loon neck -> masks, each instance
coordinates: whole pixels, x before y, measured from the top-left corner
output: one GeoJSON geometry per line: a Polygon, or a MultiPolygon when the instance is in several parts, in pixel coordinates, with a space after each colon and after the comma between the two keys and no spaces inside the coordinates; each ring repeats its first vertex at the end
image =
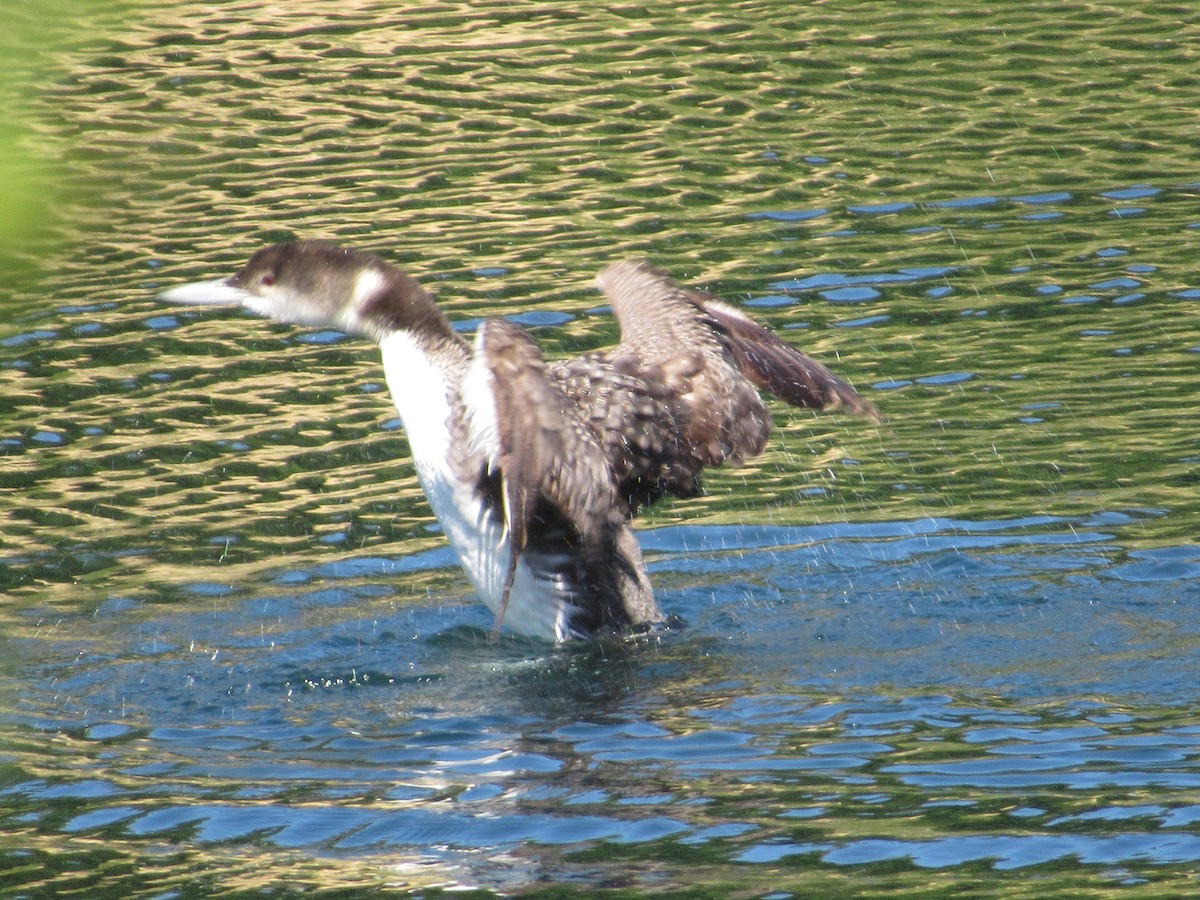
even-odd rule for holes
{"type": "Polygon", "coordinates": [[[470,354],[469,345],[453,328],[447,316],[436,303],[431,293],[412,277],[387,264],[379,263],[363,269],[356,277],[348,317],[352,329],[373,338],[381,344],[390,336],[402,333],[408,335],[408,343],[428,357],[450,367],[465,366],[470,354]]]}

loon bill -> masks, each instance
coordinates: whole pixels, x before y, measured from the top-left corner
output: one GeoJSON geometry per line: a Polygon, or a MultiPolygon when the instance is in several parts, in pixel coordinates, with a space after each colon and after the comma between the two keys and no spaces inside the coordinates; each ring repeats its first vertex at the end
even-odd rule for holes
{"type": "Polygon", "coordinates": [[[666,495],[694,496],[702,469],[758,455],[765,447],[771,420],[759,388],[799,408],[840,407],[878,421],[879,413],[846,382],[733,307],[678,284],[644,261],[624,261],[606,267],[596,279],[621,327],[617,346],[566,360],[547,361],[529,335],[505,319],[484,320],[470,343],[456,332],[429,292],[412,278],[375,256],[324,242],[305,240],[265,247],[232,277],[175,287],[160,296],[171,303],[239,306],[280,322],[333,328],[375,340],[381,349],[387,384],[409,439],[418,478],[440,524],[479,595],[495,615],[495,627],[559,642],[663,621],[630,522],[639,509],[666,495]]]}

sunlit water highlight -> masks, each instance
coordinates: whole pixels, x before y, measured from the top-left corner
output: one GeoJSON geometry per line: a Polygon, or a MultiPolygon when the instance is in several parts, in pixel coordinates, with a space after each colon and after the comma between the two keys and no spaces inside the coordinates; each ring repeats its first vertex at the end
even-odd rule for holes
{"type": "Polygon", "coordinates": [[[43,88],[26,99],[33,145],[62,161],[53,226],[0,299],[0,695],[5,759],[0,782],[0,889],[18,896],[187,896],[576,889],[790,895],[970,891],[977,895],[1192,892],[1200,859],[1200,670],[1196,306],[1200,189],[1192,118],[1196,78],[1183,11],[1151,3],[1103,17],[1087,4],[1047,12],[858,4],[852,13],[826,7],[700,5],[659,13],[480,3],[407,9],[346,3],[333,13],[286,8],[112,5],[85,18],[87,37],[9,66],[43,88]],[[491,314],[513,317],[555,355],[604,346],[616,335],[589,279],[608,260],[639,254],[740,304],[851,378],[888,416],[883,426],[777,409],[777,431],[764,457],[709,478],[707,495],[657,509],[641,533],[662,606],[683,624],[645,640],[560,648],[486,636],[491,618],[470,594],[420,496],[374,349],[331,332],[286,329],[236,315],[165,309],[150,298],[161,286],[229,271],[260,243],[293,232],[339,239],[384,253],[432,286],[464,332],[491,314]]]}

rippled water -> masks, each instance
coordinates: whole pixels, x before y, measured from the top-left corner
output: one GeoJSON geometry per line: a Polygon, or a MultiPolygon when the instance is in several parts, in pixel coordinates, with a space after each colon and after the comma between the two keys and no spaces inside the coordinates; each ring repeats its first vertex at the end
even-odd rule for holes
{"type": "Polygon", "coordinates": [[[1200,187],[1194,127],[1196,12],[1169,4],[1024,6],[696,4],[660,11],[492,3],[310,6],[63,3],[54,21],[16,19],[0,92],[18,113],[0,143],[19,180],[0,217],[7,288],[0,290],[0,753],[0,893],[15,896],[256,896],[611,891],[789,896],[953,892],[990,896],[1193,892],[1200,859],[1200,547],[1197,543],[1200,187]],[[432,286],[461,328],[500,313],[531,327],[551,355],[606,345],[616,330],[589,281],[605,261],[638,254],[747,308],[852,379],[888,416],[883,426],[780,409],[769,452],[745,468],[712,474],[706,496],[656,509],[641,531],[662,606],[687,625],[652,641],[555,648],[514,639],[488,643],[489,618],[454,565],[419,492],[373,348],[340,336],[155,304],[158,287],[231,270],[261,243],[289,233],[329,237],[381,252],[432,286]]]}

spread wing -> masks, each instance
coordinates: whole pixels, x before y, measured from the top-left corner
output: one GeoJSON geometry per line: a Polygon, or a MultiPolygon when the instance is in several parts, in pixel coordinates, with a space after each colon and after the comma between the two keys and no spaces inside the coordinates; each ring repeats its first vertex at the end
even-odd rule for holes
{"type": "Polygon", "coordinates": [[[742,376],[710,320],[677,283],[645,262],[634,261],[614,264],[601,272],[596,281],[609,300],[621,329],[621,342],[612,354],[613,361],[638,368],[647,380],[657,381],[687,410],[683,421],[677,422],[681,444],[698,465],[710,466],[755,455],[763,449],[770,426],[770,415],[753,385],[742,376]]]}
{"type": "Polygon", "coordinates": [[[882,418],[874,405],[864,399],[847,383],[822,364],[792,346],[736,308],[727,305],[708,294],[690,289],[685,291],[689,300],[710,319],[712,326],[723,338],[725,344],[743,374],[761,389],[794,406],[818,409],[842,407],[851,412],[878,421],[882,418]]]}
{"type": "Polygon", "coordinates": [[[629,507],[618,493],[606,455],[593,431],[549,374],[538,347],[519,327],[501,320],[487,320],[477,331],[474,357],[464,382],[464,399],[469,420],[469,438],[475,451],[482,453],[489,475],[499,476],[504,519],[510,542],[510,556],[497,623],[501,623],[519,560],[529,551],[526,561],[535,567],[537,555],[551,555],[550,549],[531,545],[531,525],[538,524],[538,532],[557,534],[579,560],[575,576],[591,603],[608,604],[611,608],[583,611],[601,624],[625,625],[635,616],[645,618],[653,603],[643,565],[627,526],[629,507]]]}
{"type": "Polygon", "coordinates": [[[626,261],[607,267],[596,281],[610,302],[621,329],[621,341],[615,349],[553,364],[551,371],[567,396],[584,412],[605,451],[621,493],[633,510],[664,495],[687,496],[697,493],[702,469],[755,456],[763,450],[772,422],[758,391],[759,387],[792,404],[817,408],[840,405],[861,414],[877,418],[875,408],[823,365],[794,348],[739,311],[697,291],[687,290],[644,261],[626,261]]]}

